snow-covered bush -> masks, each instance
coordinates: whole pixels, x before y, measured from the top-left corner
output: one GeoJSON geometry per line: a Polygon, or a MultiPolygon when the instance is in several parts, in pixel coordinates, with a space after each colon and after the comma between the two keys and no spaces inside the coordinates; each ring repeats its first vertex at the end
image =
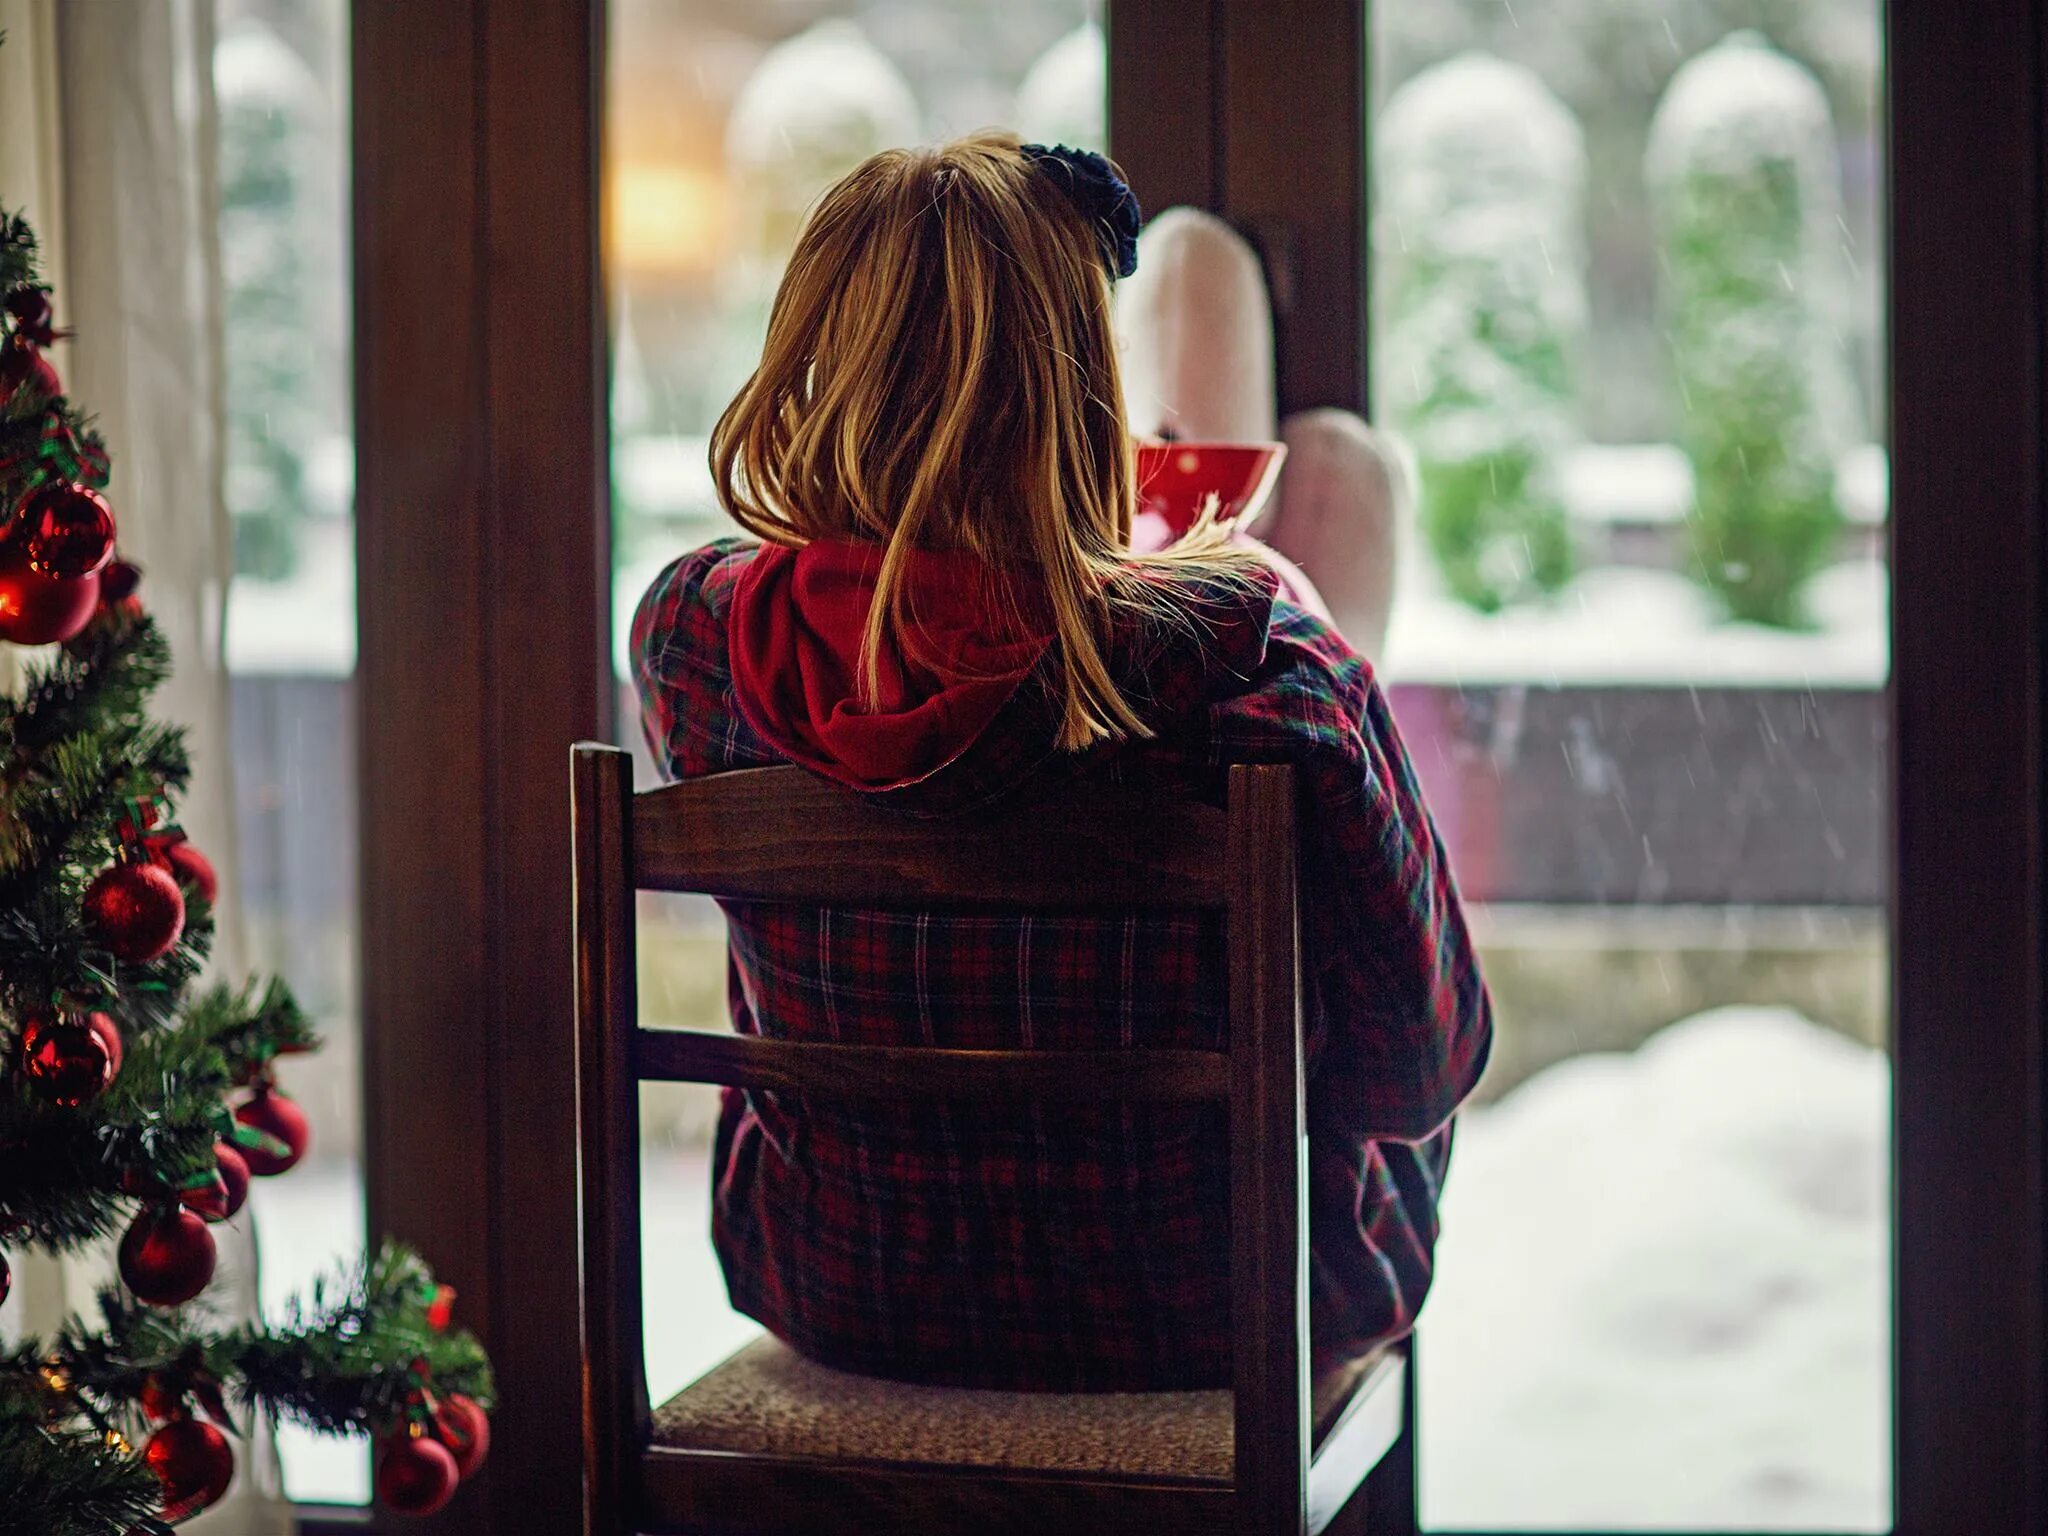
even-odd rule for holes
{"type": "Polygon", "coordinates": [[[1572,574],[1573,552],[1559,481],[1561,458],[1579,436],[1573,357],[1584,331],[1586,309],[1581,230],[1585,162],[1581,134],[1573,117],[1530,71],[1487,55],[1468,53],[1423,71],[1397,90],[1380,117],[1376,137],[1377,399],[1387,423],[1409,436],[1418,460],[1422,529],[1452,593],[1475,608],[1491,612],[1520,597],[1560,588],[1572,574]]]}
{"type": "Polygon", "coordinates": [[[1844,335],[1851,277],[1840,251],[1838,153],[1826,99],[1814,76],[1753,33],[1740,31],[1688,63],[1675,76],[1651,126],[1645,169],[1662,252],[1663,296],[1680,399],[1679,440],[1694,462],[1696,498],[1691,520],[1693,570],[1736,618],[1789,627],[1803,621],[1802,589],[1835,550],[1843,523],[1834,488],[1836,458],[1851,440],[1856,397],[1844,335]]]}

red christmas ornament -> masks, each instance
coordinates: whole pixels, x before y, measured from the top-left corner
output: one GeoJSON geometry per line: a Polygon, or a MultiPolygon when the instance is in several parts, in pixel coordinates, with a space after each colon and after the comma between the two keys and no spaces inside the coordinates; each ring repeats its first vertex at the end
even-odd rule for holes
{"type": "Polygon", "coordinates": [[[21,1050],[21,1071],[38,1095],[48,1102],[71,1109],[97,1096],[113,1078],[115,1067],[105,1042],[84,1018],[46,1014],[32,1015],[23,1031],[21,1050]]]}
{"type": "Polygon", "coordinates": [[[234,1111],[234,1117],[240,1123],[283,1144],[286,1150],[281,1153],[265,1147],[244,1146],[239,1148],[250,1172],[259,1177],[271,1177],[287,1172],[303,1157],[310,1143],[310,1127],[305,1113],[296,1103],[268,1084],[260,1084],[252,1096],[234,1111]]]}
{"type": "Polygon", "coordinates": [[[12,1276],[10,1267],[4,1255],[0,1255],[0,1305],[4,1305],[11,1291],[12,1276]]]}
{"type": "Polygon", "coordinates": [[[85,1023],[106,1049],[110,1061],[109,1078],[118,1075],[125,1057],[123,1038],[114,1020],[104,1012],[95,1011],[86,1015],[85,1023]]]}
{"type": "Polygon", "coordinates": [[[137,964],[158,959],[174,946],[182,932],[185,915],[184,897],[170,872],[151,862],[135,861],[114,865],[97,877],[88,888],[83,902],[86,918],[103,943],[118,959],[137,964]]]}
{"type": "Polygon", "coordinates": [[[18,337],[0,349],[0,409],[14,410],[38,404],[63,392],[61,379],[42,352],[29,339],[18,337]]]}
{"type": "Polygon", "coordinates": [[[437,1332],[445,1332],[450,1324],[457,1293],[453,1287],[444,1283],[438,1283],[434,1294],[425,1311],[425,1319],[429,1327],[437,1332]]]}
{"type": "Polygon", "coordinates": [[[143,1459],[158,1478],[164,1490],[161,1518],[174,1524],[213,1505],[224,1495],[232,1479],[234,1468],[232,1452],[225,1436],[213,1425],[180,1414],[153,1433],[144,1450],[143,1459]]]}
{"type": "Polygon", "coordinates": [[[210,906],[217,900],[218,880],[216,871],[210,860],[187,840],[180,839],[162,848],[160,855],[163,865],[181,886],[189,886],[210,906]]]}
{"type": "Polygon", "coordinates": [[[89,622],[99,599],[99,578],[94,574],[75,579],[58,579],[39,574],[30,564],[27,539],[18,536],[0,540],[0,639],[21,645],[44,645],[68,640],[89,622]]]}
{"type": "Polygon", "coordinates": [[[465,1394],[451,1393],[439,1401],[433,1412],[434,1434],[453,1456],[461,1480],[466,1481],[479,1470],[487,1458],[490,1444],[490,1426],[488,1416],[479,1404],[465,1394]]]}
{"type": "Polygon", "coordinates": [[[184,1188],[177,1193],[180,1204],[210,1224],[226,1220],[230,1189],[223,1178],[217,1171],[204,1183],[184,1188]]]}
{"type": "Polygon", "coordinates": [[[460,1476],[455,1458],[447,1448],[426,1434],[408,1434],[388,1440],[379,1458],[375,1477],[377,1497],[394,1511],[412,1515],[429,1515],[443,1508],[454,1495],[460,1476]]]}
{"type": "Polygon", "coordinates": [[[113,513],[104,496],[85,486],[57,482],[40,487],[23,503],[21,528],[31,568],[45,577],[73,580],[102,571],[113,558],[116,533],[113,513]]]}
{"type": "Polygon", "coordinates": [[[108,602],[121,602],[133,597],[139,585],[141,573],[138,567],[125,560],[114,560],[101,574],[101,595],[108,602]]]}
{"type": "Polygon", "coordinates": [[[57,333],[54,324],[54,310],[49,294],[40,288],[24,287],[10,292],[5,299],[5,309],[17,322],[17,333],[39,346],[48,346],[56,339],[57,333]]]}
{"type": "Polygon", "coordinates": [[[151,1305],[178,1306],[198,1295],[212,1279],[216,1258],[215,1242],[202,1217],[173,1203],[143,1210],[125,1234],[119,1248],[118,1263],[122,1279],[139,1300],[151,1305]]]}
{"type": "Polygon", "coordinates": [[[239,1150],[225,1142],[216,1142],[216,1153],[219,1175],[225,1185],[227,1196],[224,1220],[233,1218],[246,1202],[251,1180],[251,1174],[248,1164],[239,1150]]]}
{"type": "Polygon", "coordinates": [[[146,1418],[153,1423],[162,1423],[183,1413],[181,1397],[161,1375],[153,1373],[145,1378],[139,1396],[139,1403],[146,1418]]]}

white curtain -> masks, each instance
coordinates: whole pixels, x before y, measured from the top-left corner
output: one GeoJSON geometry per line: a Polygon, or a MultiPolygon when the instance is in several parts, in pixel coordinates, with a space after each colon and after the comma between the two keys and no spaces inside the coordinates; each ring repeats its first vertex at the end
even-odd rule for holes
{"type": "MultiPolygon", "coordinates": [[[[172,645],[177,667],[152,709],[187,728],[195,768],[179,821],[224,872],[237,867],[223,630],[232,552],[222,491],[224,435],[211,0],[103,0],[59,6],[52,0],[0,0],[0,203],[26,205],[43,241],[60,320],[77,333],[57,362],[70,393],[96,419],[114,457],[111,487],[124,553],[145,571],[142,596],[172,645]]],[[[239,1476],[227,1499],[187,1528],[207,1536],[268,1536],[292,1528],[273,1446],[262,1432],[237,1445],[239,1476]]],[[[84,1261],[18,1265],[22,1327],[41,1332],[83,1306],[109,1269],[103,1256],[84,1261]]],[[[214,1300],[229,1315],[254,1311],[258,1264],[250,1211],[235,1222],[215,1230],[222,1254],[214,1300]]],[[[232,879],[224,881],[213,969],[228,978],[241,975],[247,954],[232,879]]]]}

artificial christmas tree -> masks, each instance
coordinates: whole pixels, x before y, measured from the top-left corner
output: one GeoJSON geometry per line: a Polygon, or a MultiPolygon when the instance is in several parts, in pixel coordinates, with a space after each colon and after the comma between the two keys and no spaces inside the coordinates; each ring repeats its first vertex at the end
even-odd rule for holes
{"type": "Polygon", "coordinates": [[[138,595],[139,572],[118,558],[106,450],[68,399],[43,349],[60,336],[26,221],[0,211],[0,641],[63,648],[29,667],[19,693],[0,698],[0,1302],[11,1284],[5,1251],[73,1252],[119,1233],[119,1284],[100,1293],[100,1317],[0,1348],[0,1536],[109,1536],[160,1531],[220,1499],[234,1475],[236,1426],[255,1413],[374,1438],[380,1488],[393,1508],[430,1513],[481,1463],[488,1439],[489,1368],[475,1340],[448,1327],[452,1295],[406,1250],[388,1246],[277,1319],[225,1324],[205,1308],[216,1255],[210,1226],[239,1212],[251,1177],[284,1174],[307,1149],[306,1118],[274,1084],[275,1059],[316,1046],[307,1022],[281,983],[192,991],[212,939],[216,873],[170,818],[190,770],[180,731],[148,719],[143,706],[170,668],[167,648],[138,595]]]}

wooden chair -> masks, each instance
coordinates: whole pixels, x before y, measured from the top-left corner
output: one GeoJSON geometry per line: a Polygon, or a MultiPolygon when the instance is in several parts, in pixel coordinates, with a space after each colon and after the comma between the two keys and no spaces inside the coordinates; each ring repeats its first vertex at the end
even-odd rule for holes
{"type": "Polygon", "coordinates": [[[1322,1531],[1414,1531],[1408,1354],[1393,1348],[1321,1384],[1309,1379],[1293,777],[1288,767],[1231,768],[1227,809],[1101,787],[988,820],[921,822],[880,810],[792,768],[737,772],[633,795],[627,753],[589,743],[573,749],[586,1499],[588,1531],[816,1536],[1049,1531],[1299,1536],[1322,1531]],[[771,1339],[748,1347],[655,1413],[643,1377],[638,1088],[643,1080],[688,1080],[847,1098],[1227,1102],[1231,1177],[1233,1390],[1113,1396],[967,1392],[872,1381],[816,1367],[771,1339]],[[954,1050],[779,1041],[720,1033],[639,1028],[635,984],[635,889],[696,892],[753,900],[919,909],[1210,908],[1226,913],[1229,1050],[954,1050]],[[1127,1440],[1168,1442],[1170,1471],[1129,1463],[1127,1440]]]}

